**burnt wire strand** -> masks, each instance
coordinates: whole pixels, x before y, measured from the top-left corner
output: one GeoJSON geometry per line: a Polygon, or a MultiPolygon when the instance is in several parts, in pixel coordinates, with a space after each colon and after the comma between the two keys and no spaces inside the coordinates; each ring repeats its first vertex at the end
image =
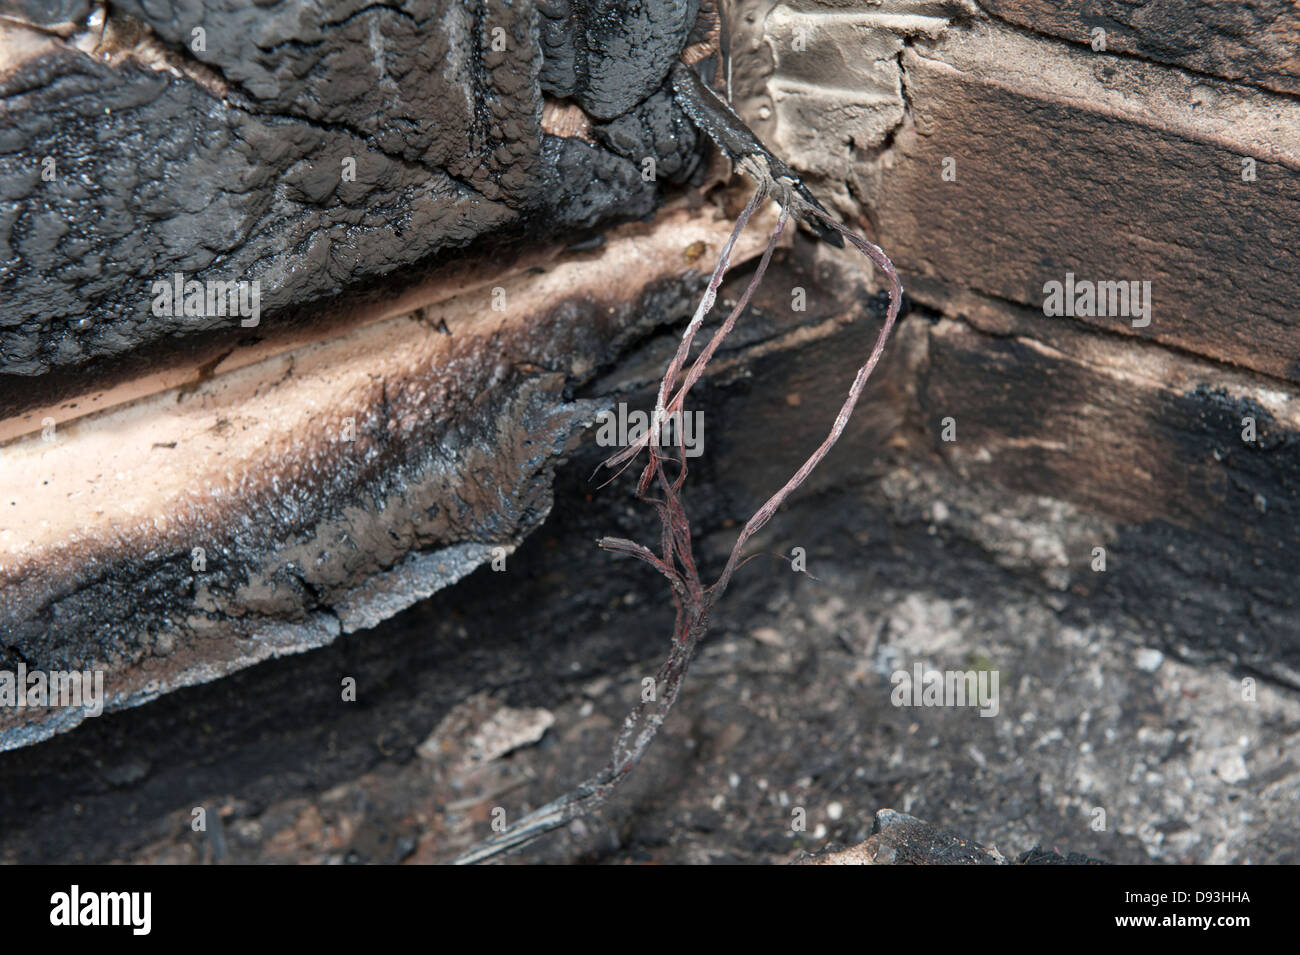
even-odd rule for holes
{"type": "MultiPolygon", "coordinates": [[[[525,816],[455,859],[454,864],[474,864],[520,848],[546,833],[598,809],[642,759],[675,702],[698,645],[707,632],[712,609],[725,592],[735,571],[751,558],[742,557],[746,543],[765,526],[791,493],[800,487],[841,436],[869,378],[876,367],[899,313],[904,289],[890,260],[881,249],[834,220],[783,164],[758,143],[763,157],[733,127],[732,118],[755,144],[759,142],[727,108],[726,137],[751,151],[737,156],[713,132],[709,133],[758,184],[720,253],[711,277],[661,382],[650,427],[639,440],[606,459],[601,466],[614,471],[611,481],[628,468],[644,448],[649,456],[637,485],[636,496],[656,509],[661,524],[660,553],[627,539],[604,537],[597,544],[603,549],[641,559],[665,576],[670,584],[676,615],[670,653],[656,674],[654,699],[641,701],[626,717],[604,769],[569,792],[525,816]],[[818,233],[841,237],[867,257],[889,280],[889,303],[885,319],[865,364],[860,367],[827,436],[784,485],[761,506],[740,531],[723,571],[711,586],[703,585],[694,561],[690,527],[680,492],[687,474],[685,447],[679,448],[676,474],[669,479],[660,450],[661,427],[668,416],[682,410],[687,396],[753,296],[791,216],[801,219],[818,233]],[[754,274],[739,300],[682,378],[693,340],[713,306],[740,233],[769,195],[781,205],[781,212],[754,274]]],[[[679,64],[674,70],[674,84],[690,85],[685,73],[712,97],[689,69],[679,64]]],[[[711,120],[698,117],[687,109],[697,124],[711,120]]],[[[694,89],[693,95],[697,108],[702,94],[694,89]]]]}

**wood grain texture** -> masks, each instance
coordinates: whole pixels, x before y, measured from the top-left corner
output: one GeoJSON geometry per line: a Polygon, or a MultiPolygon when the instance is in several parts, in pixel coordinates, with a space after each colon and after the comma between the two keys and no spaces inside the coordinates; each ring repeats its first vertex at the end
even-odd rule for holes
{"type": "Polygon", "coordinates": [[[1209,0],[1160,0],[1137,4],[1120,0],[981,0],[981,6],[992,14],[1030,29],[1076,42],[1092,44],[1094,28],[1104,30],[1107,49],[1285,93],[1300,93],[1300,10],[1292,0],[1236,0],[1226,3],[1209,0]]]}
{"type": "MultiPolygon", "coordinates": [[[[1048,283],[1076,280],[1151,282],[1151,321],[1105,314],[1042,321],[1083,323],[1292,381],[1300,380],[1300,315],[1294,277],[1300,273],[1300,102],[1200,80],[1164,68],[1094,54],[984,24],[950,34],[931,50],[911,49],[903,57],[911,114],[881,162],[862,164],[855,186],[879,229],[878,241],[892,253],[916,295],[943,285],[1042,309],[1048,283]],[[1215,106],[1197,106],[1202,96],[1215,106]]],[[[950,299],[940,294],[931,302],[942,309],[950,299]]]]}

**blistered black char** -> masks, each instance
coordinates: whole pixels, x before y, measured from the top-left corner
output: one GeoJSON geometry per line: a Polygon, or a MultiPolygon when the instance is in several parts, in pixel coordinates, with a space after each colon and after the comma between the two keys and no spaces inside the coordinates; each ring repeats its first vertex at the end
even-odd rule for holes
{"type": "Polygon", "coordinates": [[[423,0],[380,6],[356,0],[322,9],[310,0],[281,0],[250,5],[242,0],[124,0],[112,7],[110,24],[130,24],[174,70],[151,68],[135,56],[92,57],[53,37],[54,25],[78,16],[87,35],[88,5],[67,1],[35,22],[49,49],[14,66],[0,86],[6,123],[0,137],[0,386],[10,413],[33,377],[62,370],[101,368],[135,352],[185,346],[233,331],[231,318],[154,315],[152,285],[182,272],[186,279],[260,282],[263,329],[281,314],[502,237],[541,236],[647,214],[663,187],[640,176],[640,158],[652,155],[666,175],[690,161],[653,105],[652,133],[639,142],[636,157],[587,144],[551,144],[541,131],[542,92],[572,96],[596,120],[615,121],[659,90],[697,15],[694,0],[623,4],[423,0]]]}

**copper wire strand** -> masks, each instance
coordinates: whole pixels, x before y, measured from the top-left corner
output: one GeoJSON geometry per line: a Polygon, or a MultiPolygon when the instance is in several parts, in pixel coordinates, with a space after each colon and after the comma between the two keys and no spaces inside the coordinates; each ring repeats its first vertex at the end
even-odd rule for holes
{"type": "Polygon", "coordinates": [[[726,590],[736,570],[758,554],[742,557],[745,545],[803,483],[840,438],[871,375],[878,363],[901,308],[903,288],[891,261],[880,248],[841,225],[822,210],[794,200],[784,207],[747,289],[687,372],[675,394],[671,392],[685,366],[694,337],[713,306],[739,235],[768,194],[768,187],[760,182],[722,250],[707,287],[660,384],[650,429],[637,441],[606,459],[601,466],[616,471],[611,482],[628,467],[644,447],[650,456],[637,484],[637,498],[654,506],[661,522],[660,555],[628,539],[604,537],[597,542],[602,549],[642,560],[668,578],[677,615],[669,654],[657,672],[654,699],[641,701],[625,718],[605,768],[567,793],[527,815],[453,860],[455,864],[475,864],[521,848],[545,834],[603,806],[618,785],[639,764],[676,700],[700,640],[707,634],[711,610],[726,590]],[[685,447],[679,448],[677,475],[669,479],[660,450],[661,428],[666,415],[683,410],[687,396],[749,302],[762,279],[786,224],[791,216],[816,216],[866,256],[890,281],[887,315],[867,361],[858,371],[827,436],[786,483],[761,506],[739,532],[726,565],[714,585],[704,587],[694,561],[690,528],[681,494],[687,472],[685,447]],[[657,484],[660,497],[650,493],[657,484]]]}

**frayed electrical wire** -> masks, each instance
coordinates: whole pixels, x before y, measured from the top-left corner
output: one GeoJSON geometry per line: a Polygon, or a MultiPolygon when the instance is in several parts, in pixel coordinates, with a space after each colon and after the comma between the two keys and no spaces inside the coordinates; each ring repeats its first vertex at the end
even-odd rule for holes
{"type": "Polygon", "coordinates": [[[545,834],[601,807],[642,759],[677,698],[696,649],[707,632],[712,609],[725,592],[742,559],[744,547],[796,489],[800,487],[841,436],[869,378],[878,363],[901,306],[903,288],[890,260],[879,247],[842,226],[816,204],[807,202],[787,184],[747,169],[758,181],[758,188],[741,214],[721,252],[702,297],[661,382],[651,424],[641,439],[608,458],[602,465],[621,474],[645,448],[650,456],[637,483],[637,498],[656,507],[661,527],[659,553],[627,539],[603,537],[598,543],[603,549],[641,559],[666,577],[671,588],[676,614],[669,655],[657,672],[654,698],[640,702],[626,717],[605,768],[569,792],[525,816],[454,860],[455,864],[475,864],[519,848],[545,834]],[[890,281],[889,304],[885,320],[866,363],[859,369],[827,437],[804,462],[791,478],[757,510],[740,531],[723,571],[712,585],[705,587],[695,566],[690,527],[680,493],[688,472],[684,445],[674,460],[660,454],[661,428],[668,417],[683,410],[686,397],[751,299],[765,273],[773,253],[792,214],[812,224],[819,233],[832,229],[871,260],[890,281]],[[739,300],[679,382],[697,332],[714,304],[738,237],[769,193],[783,208],[754,274],[739,300]],[[664,466],[671,459],[677,466],[671,478],[664,466]]]}

